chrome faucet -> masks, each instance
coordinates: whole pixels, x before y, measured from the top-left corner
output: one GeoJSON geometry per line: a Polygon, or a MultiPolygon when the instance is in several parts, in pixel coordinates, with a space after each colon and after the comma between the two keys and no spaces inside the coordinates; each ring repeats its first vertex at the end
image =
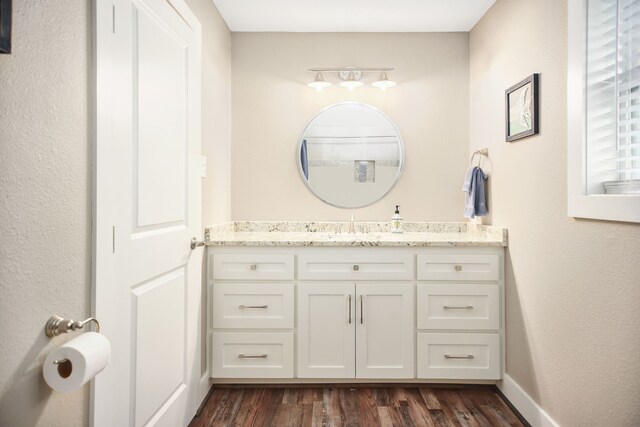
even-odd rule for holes
{"type": "Polygon", "coordinates": [[[349,228],[348,233],[350,234],[354,234],[356,233],[355,228],[355,218],[353,213],[352,212],[349,224],[349,228]]]}

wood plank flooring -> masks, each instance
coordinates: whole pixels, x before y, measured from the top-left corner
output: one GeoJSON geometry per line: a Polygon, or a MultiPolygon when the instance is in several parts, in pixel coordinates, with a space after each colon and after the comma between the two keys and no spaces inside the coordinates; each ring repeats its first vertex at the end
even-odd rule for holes
{"type": "Polygon", "coordinates": [[[200,415],[193,419],[188,427],[257,426],[316,426],[320,427],[359,426],[365,427],[386,426],[468,427],[525,426],[505,402],[493,386],[477,386],[432,385],[428,386],[376,387],[305,387],[301,388],[273,387],[215,386],[200,415]]]}

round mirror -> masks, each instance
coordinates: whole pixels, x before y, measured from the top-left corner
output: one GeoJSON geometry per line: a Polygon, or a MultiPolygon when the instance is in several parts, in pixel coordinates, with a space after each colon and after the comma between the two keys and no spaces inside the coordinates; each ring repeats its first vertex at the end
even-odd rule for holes
{"type": "Polygon", "coordinates": [[[343,208],[357,208],[369,205],[379,200],[389,192],[401,175],[403,163],[403,145],[399,132],[391,120],[384,113],[373,107],[362,103],[346,102],[332,105],[319,112],[311,121],[305,130],[298,145],[298,167],[303,180],[307,186],[315,195],[328,204],[343,208]]]}

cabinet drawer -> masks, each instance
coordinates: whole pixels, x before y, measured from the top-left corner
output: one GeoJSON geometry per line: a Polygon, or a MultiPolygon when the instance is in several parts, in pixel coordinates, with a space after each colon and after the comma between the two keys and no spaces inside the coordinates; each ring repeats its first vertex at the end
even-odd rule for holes
{"type": "Polygon", "coordinates": [[[417,289],[417,323],[418,329],[457,329],[480,330],[497,330],[499,326],[499,288],[497,284],[418,284],[417,289]]]}
{"type": "Polygon", "coordinates": [[[419,254],[417,257],[417,276],[418,280],[470,281],[498,281],[500,277],[499,270],[499,255],[465,254],[419,254]]]}
{"type": "Polygon", "coordinates": [[[213,332],[212,337],[211,369],[213,378],[293,378],[293,332],[274,333],[230,332],[213,332]]]}
{"type": "Polygon", "coordinates": [[[219,280],[233,279],[244,280],[292,280],[294,276],[294,255],[270,254],[213,254],[213,278],[219,280]]]}
{"type": "Polygon", "coordinates": [[[500,379],[500,342],[498,334],[471,334],[454,333],[448,334],[426,333],[417,333],[417,354],[418,358],[417,369],[418,378],[433,379],[500,379]]]}
{"type": "Polygon", "coordinates": [[[214,283],[213,288],[213,307],[212,312],[213,328],[233,328],[274,329],[292,329],[294,325],[294,289],[293,284],[228,284],[214,283]]]}
{"type": "Polygon", "coordinates": [[[301,280],[411,280],[413,276],[413,255],[375,255],[345,254],[325,254],[321,255],[298,255],[298,275],[301,280]]]}

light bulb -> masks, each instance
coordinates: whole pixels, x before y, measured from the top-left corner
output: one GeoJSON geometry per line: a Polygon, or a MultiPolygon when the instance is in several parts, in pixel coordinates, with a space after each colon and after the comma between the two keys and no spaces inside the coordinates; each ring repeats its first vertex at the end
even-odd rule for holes
{"type": "Polygon", "coordinates": [[[378,88],[383,91],[384,91],[388,88],[395,86],[397,84],[393,81],[389,80],[389,79],[386,72],[382,72],[381,75],[380,80],[376,81],[377,82],[372,83],[372,86],[378,88]]]}
{"type": "Polygon", "coordinates": [[[325,81],[321,72],[317,72],[315,80],[307,84],[308,87],[315,88],[317,92],[321,92],[323,88],[331,87],[332,83],[325,81]]]}
{"type": "Polygon", "coordinates": [[[356,87],[360,87],[363,86],[363,83],[355,79],[355,76],[353,71],[350,71],[346,80],[340,83],[340,86],[343,87],[347,88],[349,91],[353,91],[356,87]]]}

